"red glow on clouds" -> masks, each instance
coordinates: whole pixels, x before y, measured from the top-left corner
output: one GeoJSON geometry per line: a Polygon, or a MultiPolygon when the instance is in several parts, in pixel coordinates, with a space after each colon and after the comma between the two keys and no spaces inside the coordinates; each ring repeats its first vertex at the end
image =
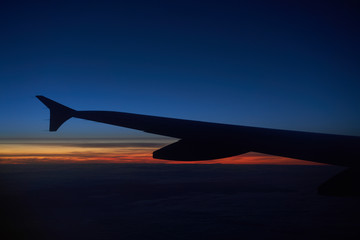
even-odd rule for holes
{"type": "Polygon", "coordinates": [[[16,141],[0,141],[0,164],[25,164],[48,163],[139,163],[143,164],[148,163],[177,164],[266,164],[289,165],[303,165],[318,164],[309,162],[274,156],[256,153],[249,153],[228,158],[206,161],[196,161],[188,162],[160,160],[152,158],[152,152],[169,143],[168,141],[142,140],[72,140],[40,141],[28,140],[16,141]]]}

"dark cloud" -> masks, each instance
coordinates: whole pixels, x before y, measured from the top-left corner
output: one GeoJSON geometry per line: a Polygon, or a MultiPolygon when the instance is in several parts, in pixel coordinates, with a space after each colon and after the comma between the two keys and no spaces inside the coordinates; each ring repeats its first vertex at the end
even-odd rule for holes
{"type": "Polygon", "coordinates": [[[41,232],[45,239],[65,239],[70,236],[85,239],[215,239],[329,239],[333,236],[349,239],[359,233],[358,227],[360,210],[357,198],[343,198],[323,197],[316,194],[316,187],[340,169],[336,167],[324,166],[195,165],[133,164],[96,164],[40,165],[5,165],[0,169],[3,188],[0,192],[1,199],[13,200],[0,206],[11,210],[19,217],[7,223],[17,230],[30,229],[34,232],[41,232]],[[27,212],[33,212],[26,219],[22,216],[27,212]]]}

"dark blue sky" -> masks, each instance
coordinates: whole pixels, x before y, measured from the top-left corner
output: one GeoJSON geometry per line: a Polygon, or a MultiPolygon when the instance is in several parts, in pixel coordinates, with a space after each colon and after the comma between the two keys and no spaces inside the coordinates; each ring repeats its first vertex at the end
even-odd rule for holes
{"type": "Polygon", "coordinates": [[[10,1],[1,6],[0,70],[1,88],[0,104],[1,112],[0,137],[83,137],[150,136],[135,131],[78,120],[70,120],[55,134],[46,132],[48,125],[48,110],[34,97],[39,93],[78,110],[111,110],[243,125],[356,135],[360,135],[360,90],[359,7],[355,1],[340,1],[336,3],[315,1],[229,1],[38,1],[10,1]]]}

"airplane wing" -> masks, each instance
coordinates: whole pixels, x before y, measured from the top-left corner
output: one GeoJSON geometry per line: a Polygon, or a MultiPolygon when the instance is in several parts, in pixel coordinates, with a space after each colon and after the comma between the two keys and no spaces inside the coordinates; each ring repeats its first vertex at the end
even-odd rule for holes
{"type": "Polygon", "coordinates": [[[264,128],[243,126],[196,121],[161,117],[120,112],[104,111],[77,111],[67,107],[43,96],[36,97],[50,109],[50,131],[55,131],[67,120],[73,117],[98,122],[144,131],[150,133],[171,137],[179,139],[180,140],[162,148],[153,153],[153,158],[168,160],[188,161],[209,160],[228,157],[250,152],[256,152],[316,162],[356,168],[360,168],[360,137],[296,131],[283,130],[264,128]]]}
{"type": "Polygon", "coordinates": [[[67,120],[72,117],[104,123],[139,130],[150,133],[176,138],[180,140],[154,152],[154,158],[160,159],[186,161],[209,160],[233,156],[245,153],[250,151],[298,159],[351,167],[356,166],[360,166],[360,137],[284,130],[242,126],[187,120],[161,117],[119,112],[105,111],[77,111],[60,104],[43,96],[36,97],[50,109],[50,131],[55,131],[67,120]]]}

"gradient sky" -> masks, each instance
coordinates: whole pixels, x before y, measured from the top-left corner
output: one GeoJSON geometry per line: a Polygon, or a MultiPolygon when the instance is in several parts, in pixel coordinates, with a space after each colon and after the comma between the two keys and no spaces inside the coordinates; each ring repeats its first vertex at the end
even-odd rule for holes
{"type": "Polygon", "coordinates": [[[34,96],[39,94],[46,96],[78,110],[110,110],[243,125],[353,135],[360,135],[359,26],[359,5],[354,1],[325,1],[265,1],[34,1],[8,1],[0,6],[1,19],[0,98],[1,117],[0,122],[0,138],[117,138],[149,138],[154,136],[132,130],[74,119],[64,124],[57,133],[47,133],[49,112],[34,96]]]}

